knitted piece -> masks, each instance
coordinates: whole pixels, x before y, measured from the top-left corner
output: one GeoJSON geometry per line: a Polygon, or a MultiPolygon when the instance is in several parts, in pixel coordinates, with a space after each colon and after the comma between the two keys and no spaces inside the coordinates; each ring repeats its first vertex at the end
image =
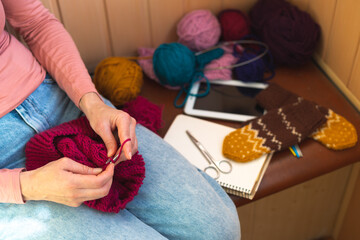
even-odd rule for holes
{"type": "MultiPolygon", "coordinates": [[[[326,123],[319,128],[308,136],[319,142],[325,146],[330,149],[337,150],[341,150],[352,147],[357,143],[357,132],[354,126],[342,116],[334,112],[330,109],[317,105],[318,110],[325,114],[325,118],[327,119],[326,123]]],[[[275,83],[271,83],[268,88],[260,92],[256,97],[257,103],[264,108],[268,110],[280,107],[289,104],[301,101],[304,99],[284,89],[275,83]]],[[[317,103],[312,103],[315,105],[317,103]]]]}
{"type": "Polygon", "coordinates": [[[301,102],[285,106],[282,108],[270,110],[263,116],[253,120],[243,127],[232,132],[225,137],[223,143],[223,155],[230,159],[241,162],[246,162],[260,157],[264,154],[282,150],[302,141],[311,133],[325,122],[324,115],[319,112],[314,105],[307,101],[301,101],[301,102]]]}
{"type": "MultiPolygon", "coordinates": [[[[26,157],[26,166],[27,170],[32,170],[38,168],[58,159],[63,157],[67,157],[75,161],[93,168],[98,167],[104,168],[108,158],[106,148],[100,137],[93,131],[86,117],[81,118],[59,125],[34,136],[27,144],[25,149],[26,157]]],[[[137,153],[132,156],[131,160],[120,162],[115,168],[113,181],[108,195],[102,198],[84,202],[84,204],[92,208],[105,212],[111,212],[118,213],[120,209],[124,209],[127,203],[131,201],[138,192],[145,176],[145,164],[141,155],[137,153]]]]}

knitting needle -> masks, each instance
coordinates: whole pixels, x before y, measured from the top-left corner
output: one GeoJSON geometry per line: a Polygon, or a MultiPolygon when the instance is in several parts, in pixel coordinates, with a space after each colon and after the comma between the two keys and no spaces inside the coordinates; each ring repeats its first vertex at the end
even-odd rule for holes
{"type": "Polygon", "coordinates": [[[116,163],[116,162],[120,155],[122,151],[122,149],[126,142],[131,141],[131,139],[129,138],[127,139],[122,143],[118,152],[113,158],[109,157],[105,164],[107,164],[111,162],[116,163]]]}

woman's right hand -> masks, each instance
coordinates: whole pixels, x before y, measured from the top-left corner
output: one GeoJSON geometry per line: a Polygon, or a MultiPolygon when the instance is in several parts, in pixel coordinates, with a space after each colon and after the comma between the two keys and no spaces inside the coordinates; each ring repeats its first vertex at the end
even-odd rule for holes
{"type": "Polygon", "coordinates": [[[51,162],[38,169],[22,172],[20,174],[20,182],[22,194],[24,200],[45,200],[55,202],[74,207],[78,207],[85,201],[97,199],[106,196],[109,192],[112,182],[114,171],[114,164],[111,162],[103,172],[101,168],[91,168],[76,162],[68,158],[64,157],[56,161],[51,162]]]}

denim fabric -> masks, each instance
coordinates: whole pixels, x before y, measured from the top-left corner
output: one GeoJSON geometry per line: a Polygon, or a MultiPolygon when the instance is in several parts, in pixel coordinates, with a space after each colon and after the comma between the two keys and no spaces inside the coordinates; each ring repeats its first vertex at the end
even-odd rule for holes
{"type": "MultiPolygon", "coordinates": [[[[23,205],[0,203],[0,239],[105,239],[222,239],[240,239],[240,226],[235,206],[232,201],[219,185],[211,178],[191,165],[175,150],[155,134],[138,124],[136,130],[140,152],[144,158],[146,165],[146,178],[137,196],[128,204],[126,209],[121,211],[117,214],[104,213],[84,206],[74,208],[51,202],[41,201],[29,201],[23,205]]],[[[81,113],[54,81],[46,79],[20,106],[0,119],[0,168],[7,168],[23,167],[25,162],[24,149],[26,142],[35,134],[62,123],[79,117],[81,113]]]]}

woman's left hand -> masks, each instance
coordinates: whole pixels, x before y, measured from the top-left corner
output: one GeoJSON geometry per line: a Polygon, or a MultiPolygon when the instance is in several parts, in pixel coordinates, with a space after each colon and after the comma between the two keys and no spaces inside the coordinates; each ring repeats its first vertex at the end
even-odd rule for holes
{"type": "Polygon", "coordinates": [[[137,139],[135,133],[136,120],[127,113],[123,111],[113,108],[105,104],[99,97],[96,93],[91,92],[84,95],[81,99],[79,105],[81,109],[87,117],[93,130],[101,137],[104,142],[107,149],[107,153],[108,157],[112,157],[117,153],[118,149],[118,145],[114,135],[115,133],[119,138],[122,144],[126,139],[130,138],[131,140],[124,145],[123,150],[123,154],[120,155],[120,161],[116,161],[118,162],[123,161],[127,159],[131,159],[132,155],[137,152],[137,139]]]}

